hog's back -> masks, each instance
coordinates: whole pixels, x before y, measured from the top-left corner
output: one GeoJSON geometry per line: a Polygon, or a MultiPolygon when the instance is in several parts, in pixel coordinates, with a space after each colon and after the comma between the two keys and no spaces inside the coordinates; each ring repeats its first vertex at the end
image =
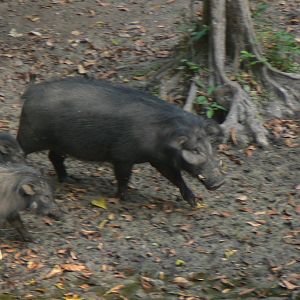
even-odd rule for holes
{"type": "Polygon", "coordinates": [[[147,155],[153,151],[160,134],[162,122],[167,122],[168,116],[174,119],[182,117],[182,113],[178,108],[150,95],[125,87],[117,87],[101,81],[71,79],[54,81],[32,86],[22,95],[25,100],[21,116],[19,130],[17,138],[25,154],[48,149],[53,150],[59,153],[73,156],[79,159],[93,161],[133,160],[137,162],[148,161],[147,155]]]}

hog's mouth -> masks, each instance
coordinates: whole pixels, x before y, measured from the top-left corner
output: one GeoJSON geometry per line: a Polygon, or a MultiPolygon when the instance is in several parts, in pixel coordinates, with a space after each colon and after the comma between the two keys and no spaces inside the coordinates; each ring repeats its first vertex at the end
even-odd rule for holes
{"type": "Polygon", "coordinates": [[[200,174],[196,177],[198,177],[199,181],[201,181],[205,186],[208,190],[215,190],[219,188],[220,186],[224,184],[225,180],[225,179],[222,178],[221,180],[214,182],[210,182],[210,180],[209,180],[204,176],[200,174]]]}

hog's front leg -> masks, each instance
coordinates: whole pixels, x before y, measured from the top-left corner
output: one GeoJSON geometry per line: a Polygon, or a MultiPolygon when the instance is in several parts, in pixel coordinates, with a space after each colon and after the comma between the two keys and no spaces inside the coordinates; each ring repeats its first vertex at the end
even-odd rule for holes
{"type": "Polygon", "coordinates": [[[193,193],[189,188],[184,181],[180,172],[181,171],[177,169],[172,166],[165,165],[161,165],[156,163],[152,163],[150,164],[154,167],[165,177],[172,183],[179,188],[181,194],[184,200],[188,202],[192,207],[195,207],[196,205],[195,197],[193,193]]]}
{"type": "Polygon", "coordinates": [[[8,223],[10,223],[12,227],[14,227],[18,232],[24,241],[28,242],[32,242],[33,240],[32,236],[29,233],[24,226],[24,225],[21,219],[19,214],[16,214],[7,218],[8,223]]]}

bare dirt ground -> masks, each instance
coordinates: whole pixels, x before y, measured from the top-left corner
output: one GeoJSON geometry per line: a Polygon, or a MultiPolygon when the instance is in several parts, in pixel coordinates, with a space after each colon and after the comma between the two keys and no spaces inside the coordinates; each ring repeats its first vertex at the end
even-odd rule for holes
{"type": "MultiPolygon", "coordinates": [[[[0,299],[251,299],[300,299],[300,245],[299,241],[300,217],[300,140],[296,121],[279,121],[270,125],[270,130],[285,138],[276,139],[267,150],[253,148],[241,149],[222,147],[218,154],[224,162],[228,175],[227,183],[217,191],[209,192],[187,175],[186,180],[201,200],[201,207],[193,211],[185,202],[176,200],[180,193],[173,186],[147,165],[136,166],[132,180],[129,200],[125,202],[114,199],[115,182],[110,166],[85,163],[70,159],[66,162],[69,172],[80,179],[79,183],[59,186],[55,182],[55,176],[45,153],[29,155],[28,162],[46,171],[56,188],[56,200],[65,213],[65,220],[57,221],[23,213],[24,223],[35,238],[36,243],[22,243],[14,229],[8,227],[0,228],[0,299]],[[100,208],[90,204],[94,199],[102,199],[107,207],[100,208]]],[[[38,81],[78,73],[126,83],[132,86],[138,85],[150,67],[154,69],[170,55],[170,51],[186,27],[183,17],[190,15],[188,1],[169,0],[139,1],[130,0],[116,1],[45,0],[41,1],[0,1],[0,130],[16,134],[21,106],[20,97],[32,76],[38,81]]],[[[266,12],[276,28],[285,27],[297,9],[297,1],[264,1],[270,5],[266,12]]],[[[291,30],[299,29],[299,25],[293,24],[291,30]]]]}

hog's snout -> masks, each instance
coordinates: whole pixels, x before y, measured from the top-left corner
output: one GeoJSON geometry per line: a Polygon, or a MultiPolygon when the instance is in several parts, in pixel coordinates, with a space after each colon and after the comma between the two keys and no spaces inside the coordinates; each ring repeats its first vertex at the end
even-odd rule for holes
{"type": "Polygon", "coordinates": [[[208,190],[215,190],[219,188],[220,186],[224,184],[225,180],[224,176],[221,173],[219,169],[213,169],[208,176],[198,175],[198,178],[204,185],[208,190]]]}
{"type": "Polygon", "coordinates": [[[62,211],[58,209],[54,210],[56,211],[53,210],[46,215],[53,219],[57,221],[63,220],[63,217],[64,215],[62,211]]]}
{"type": "Polygon", "coordinates": [[[205,187],[209,190],[215,190],[217,189],[224,184],[225,180],[226,179],[222,179],[221,181],[211,185],[206,183],[205,181],[204,183],[205,187]]]}

